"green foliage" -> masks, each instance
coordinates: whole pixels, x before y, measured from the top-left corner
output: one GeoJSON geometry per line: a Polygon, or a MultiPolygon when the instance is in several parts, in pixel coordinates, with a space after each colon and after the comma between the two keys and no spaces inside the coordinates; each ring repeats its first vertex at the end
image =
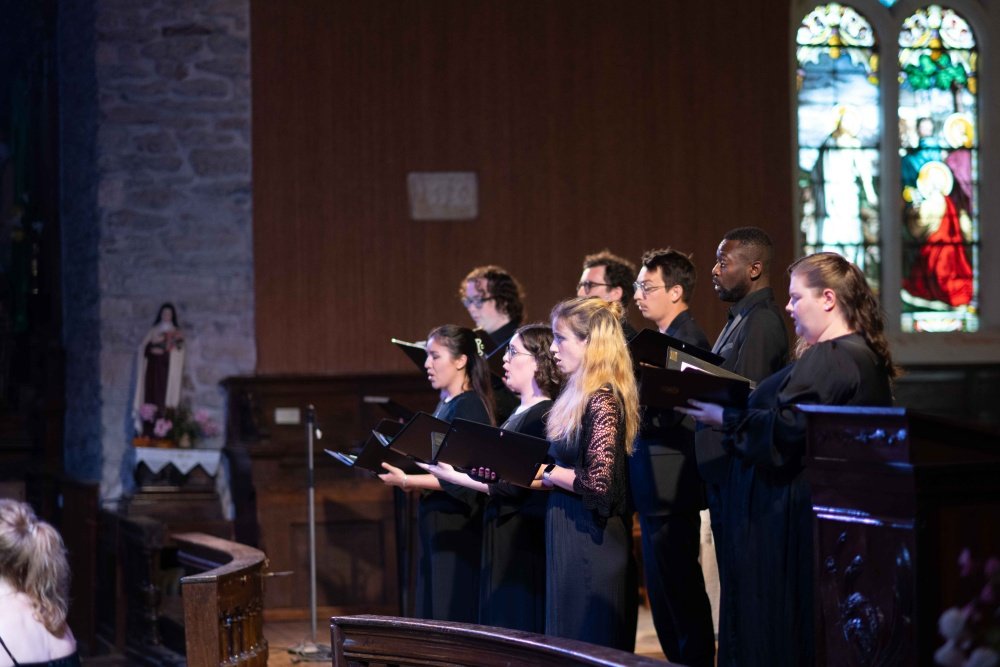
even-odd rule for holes
{"type": "Polygon", "coordinates": [[[952,63],[949,53],[943,53],[935,60],[930,54],[924,54],[919,57],[918,63],[905,66],[904,71],[911,87],[915,90],[928,90],[932,88],[943,90],[949,90],[955,87],[962,87],[966,85],[968,79],[966,71],[960,63],[952,63]]]}

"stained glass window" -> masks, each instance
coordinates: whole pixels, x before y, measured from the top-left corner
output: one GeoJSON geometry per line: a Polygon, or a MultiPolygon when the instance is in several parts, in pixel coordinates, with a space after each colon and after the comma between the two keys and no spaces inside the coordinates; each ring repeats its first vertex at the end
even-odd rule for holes
{"type": "Polygon", "coordinates": [[[902,302],[901,327],[904,332],[976,331],[979,327],[979,256],[977,66],[978,56],[975,37],[968,23],[953,10],[933,5],[916,11],[903,22],[899,38],[899,99],[900,167],[902,202],[902,302]]]}
{"type": "Polygon", "coordinates": [[[862,268],[872,285],[877,289],[880,282],[880,264],[878,195],[879,189],[881,119],[877,38],[868,20],[854,9],[839,3],[830,3],[816,8],[804,18],[797,31],[798,155],[799,215],[803,254],[821,251],[839,252],[862,268]]]}

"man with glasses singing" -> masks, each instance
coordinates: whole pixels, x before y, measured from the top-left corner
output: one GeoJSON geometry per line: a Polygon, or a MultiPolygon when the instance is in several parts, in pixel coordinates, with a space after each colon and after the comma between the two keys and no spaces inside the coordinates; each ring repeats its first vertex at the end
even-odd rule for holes
{"type": "MultiPolygon", "coordinates": [[[[674,411],[661,411],[646,407],[633,453],[629,459],[632,500],[640,518],[644,577],[654,624],[663,652],[669,660],[694,667],[714,665],[714,630],[710,604],[699,559],[700,541],[700,511],[705,507],[704,488],[698,473],[694,450],[694,423],[674,411]]],[[[688,256],[675,250],[650,250],[642,257],[642,267],[634,284],[634,299],[644,318],[651,321],[658,331],[705,349],[709,347],[706,336],[688,311],[696,280],[695,267],[688,256]]]]}
{"type": "Polygon", "coordinates": [[[633,282],[636,271],[635,264],[606,250],[586,256],[583,263],[583,271],[577,286],[576,294],[580,297],[587,296],[597,297],[609,302],[618,301],[622,304],[622,325],[628,341],[637,331],[627,322],[627,315],[634,291],[633,282]]]}
{"type": "MultiPolygon", "coordinates": [[[[459,287],[460,299],[478,328],[486,332],[497,349],[506,345],[521,324],[523,316],[523,292],[517,280],[503,268],[495,265],[487,265],[474,268],[465,276],[459,287]]],[[[518,406],[519,400],[495,373],[492,377],[497,423],[503,423],[518,406]]]]}
{"type": "Polygon", "coordinates": [[[520,326],[523,316],[523,293],[517,280],[503,268],[495,265],[475,267],[465,276],[459,287],[460,299],[478,328],[484,330],[497,346],[505,345],[520,326]]]}

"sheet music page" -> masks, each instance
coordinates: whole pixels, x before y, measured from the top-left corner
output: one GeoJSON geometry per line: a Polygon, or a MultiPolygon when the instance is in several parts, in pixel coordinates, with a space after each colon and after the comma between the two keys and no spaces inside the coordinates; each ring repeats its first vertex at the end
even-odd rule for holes
{"type": "Polygon", "coordinates": [[[351,454],[346,454],[328,449],[324,449],[324,452],[344,464],[349,466],[353,466],[358,456],[351,454]]]}
{"type": "Polygon", "coordinates": [[[402,345],[419,348],[425,350],[426,350],[426,341],[423,340],[410,342],[399,339],[393,337],[390,342],[398,345],[402,345]]]}
{"type": "Polygon", "coordinates": [[[696,371],[707,374],[712,374],[705,369],[695,365],[688,363],[682,360],[680,364],[681,368],[680,369],[682,372],[690,369],[696,371]]]}

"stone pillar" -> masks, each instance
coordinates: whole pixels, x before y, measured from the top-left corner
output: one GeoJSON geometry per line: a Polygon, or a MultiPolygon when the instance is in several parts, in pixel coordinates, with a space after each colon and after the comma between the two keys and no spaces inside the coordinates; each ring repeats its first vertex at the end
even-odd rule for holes
{"type": "MultiPolygon", "coordinates": [[[[224,424],[224,394],[217,384],[223,377],[255,370],[251,187],[249,0],[64,0],[59,1],[62,169],[61,218],[64,248],[64,314],[67,361],[66,461],[70,474],[100,479],[102,499],[109,504],[127,490],[131,476],[131,404],[136,372],[136,350],[163,302],[174,302],[187,339],[182,399],[213,414],[220,425],[224,424]]],[[[222,436],[200,446],[222,447],[222,436]]]]}

